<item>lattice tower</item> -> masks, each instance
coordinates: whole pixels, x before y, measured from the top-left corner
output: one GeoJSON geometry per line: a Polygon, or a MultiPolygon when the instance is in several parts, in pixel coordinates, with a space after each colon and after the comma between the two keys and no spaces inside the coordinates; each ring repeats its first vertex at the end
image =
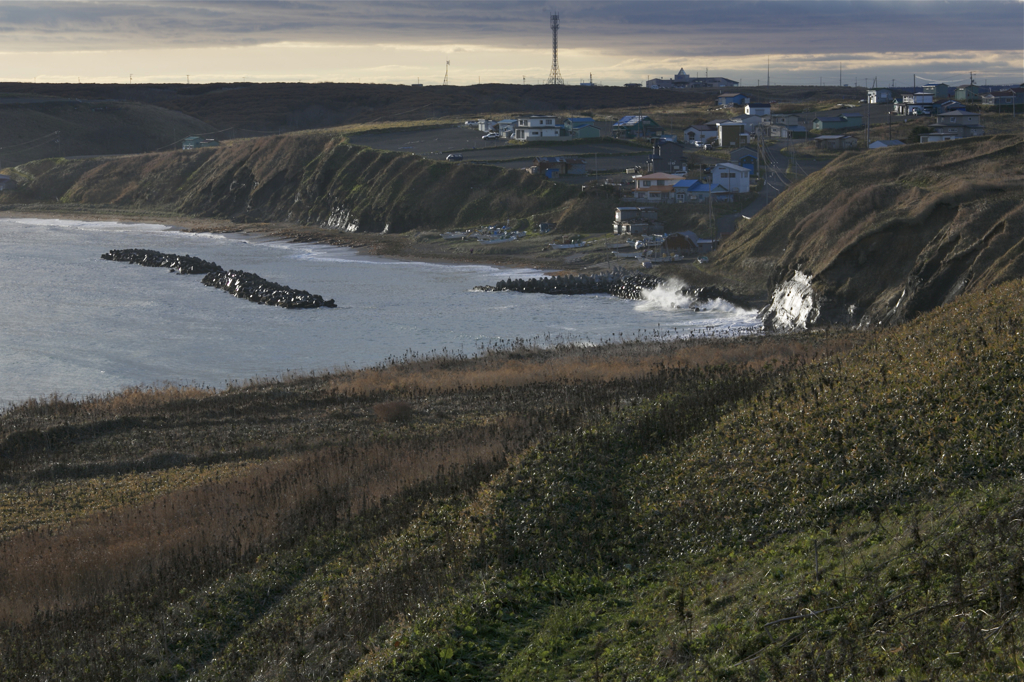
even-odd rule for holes
{"type": "Polygon", "coordinates": [[[552,14],[550,17],[550,24],[552,32],[552,41],[553,53],[551,70],[546,83],[549,85],[564,85],[564,81],[560,73],[558,62],[558,40],[557,36],[559,27],[559,14],[552,14]]]}

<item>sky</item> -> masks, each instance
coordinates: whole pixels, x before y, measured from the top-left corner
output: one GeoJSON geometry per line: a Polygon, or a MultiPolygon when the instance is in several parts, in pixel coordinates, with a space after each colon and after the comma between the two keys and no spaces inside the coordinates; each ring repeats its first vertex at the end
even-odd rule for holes
{"type": "Polygon", "coordinates": [[[552,67],[551,13],[559,13],[558,62],[564,82],[612,85],[671,77],[682,68],[692,76],[724,76],[749,87],[768,84],[819,85],[848,85],[907,86],[924,82],[968,83],[972,74],[979,85],[1024,83],[1024,0],[648,0],[629,2],[498,0],[408,2],[399,0],[277,0],[0,0],[0,81],[109,83],[310,82],[415,83],[441,85],[447,68],[449,84],[546,82],[552,67]]]}

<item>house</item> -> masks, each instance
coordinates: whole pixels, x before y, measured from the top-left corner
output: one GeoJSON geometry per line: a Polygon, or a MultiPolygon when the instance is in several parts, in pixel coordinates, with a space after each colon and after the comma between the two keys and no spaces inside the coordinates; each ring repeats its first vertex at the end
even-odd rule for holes
{"type": "Polygon", "coordinates": [[[563,128],[556,123],[555,117],[547,116],[531,115],[517,119],[514,135],[514,140],[526,142],[557,138],[562,136],[563,128]]]}
{"type": "Polygon", "coordinates": [[[647,207],[616,207],[613,224],[613,234],[633,234],[639,235],[659,232],[663,229],[661,224],[657,222],[657,213],[655,209],[647,207]]]}
{"type": "Polygon", "coordinates": [[[733,194],[727,189],[718,185],[708,183],[704,183],[699,180],[692,180],[680,180],[674,187],[674,202],[679,203],[691,203],[708,202],[710,197],[713,202],[733,202],[733,194]]]}
{"type": "Polygon", "coordinates": [[[648,173],[669,172],[685,176],[686,172],[686,165],[684,155],[684,146],[680,143],[659,138],[653,142],[652,154],[648,158],[648,173]]]}
{"type": "Polygon", "coordinates": [[[746,147],[742,147],[730,152],[730,163],[743,167],[752,172],[756,173],[758,169],[758,156],[756,151],[746,147]]]}
{"type": "Polygon", "coordinates": [[[804,119],[799,114],[789,113],[787,114],[774,114],[770,116],[771,123],[781,125],[798,125],[802,124],[804,119]]]}
{"type": "Polygon", "coordinates": [[[636,177],[632,196],[635,200],[647,203],[668,203],[674,200],[673,189],[676,182],[685,179],[680,175],[659,172],[636,177]]]}
{"type": "Polygon", "coordinates": [[[855,148],[858,143],[855,137],[847,135],[821,135],[813,139],[819,149],[825,149],[835,151],[840,151],[855,148]]]}
{"type": "Polygon", "coordinates": [[[749,193],[750,189],[750,170],[744,167],[731,163],[718,163],[711,170],[712,184],[720,185],[729,191],[737,193],[749,193]]]}
{"type": "Polygon", "coordinates": [[[742,106],[750,102],[750,97],[742,93],[724,93],[718,96],[717,101],[718,106],[722,107],[729,106],[742,106]]]}
{"type": "Polygon", "coordinates": [[[858,113],[849,113],[838,116],[830,116],[816,117],[812,123],[812,129],[816,131],[835,131],[857,129],[862,127],[862,116],[858,113]]]}
{"type": "Polygon", "coordinates": [[[867,92],[867,100],[869,104],[881,104],[893,102],[893,91],[889,89],[884,88],[882,89],[869,89],[867,92]]]}
{"type": "Polygon", "coordinates": [[[190,136],[183,139],[182,144],[182,149],[187,150],[210,147],[219,146],[219,142],[214,139],[205,139],[198,136],[190,136]]]}
{"type": "Polygon", "coordinates": [[[718,138],[718,129],[716,125],[704,124],[692,125],[685,129],[680,136],[686,144],[695,145],[702,145],[718,138]]]}
{"type": "Polygon", "coordinates": [[[955,89],[943,83],[928,83],[922,88],[923,92],[933,95],[933,101],[942,99],[946,99],[954,95],[955,89]]]}
{"type": "Polygon", "coordinates": [[[503,139],[512,139],[514,136],[514,132],[517,125],[517,119],[505,119],[498,122],[498,126],[497,131],[503,139]]]}
{"type": "Polygon", "coordinates": [[[931,131],[920,136],[920,142],[936,142],[985,135],[984,127],[980,123],[980,115],[976,113],[971,113],[964,111],[952,111],[940,114],[936,117],[937,122],[930,125],[931,131]]]}
{"type": "Polygon", "coordinates": [[[961,86],[957,88],[954,97],[958,102],[973,103],[981,103],[981,98],[978,87],[978,86],[972,83],[972,84],[965,86],[961,86]]]}
{"type": "Polygon", "coordinates": [[[905,144],[899,140],[879,140],[869,144],[867,149],[879,149],[899,146],[903,146],[905,144]]]}
{"type": "Polygon", "coordinates": [[[1010,108],[1024,105],[1024,88],[1012,88],[1004,90],[995,91],[981,95],[982,104],[989,106],[1010,108]]]}
{"type": "Polygon", "coordinates": [[[915,92],[913,93],[903,93],[899,101],[894,102],[893,112],[899,115],[925,115],[930,114],[934,100],[933,95],[925,92],[915,92]]]}
{"type": "Polygon", "coordinates": [[[496,132],[498,129],[498,123],[492,120],[486,119],[480,119],[477,124],[479,132],[489,133],[490,132],[496,132]]]}
{"type": "Polygon", "coordinates": [[[725,149],[735,148],[741,146],[741,136],[744,132],[744,124],[730,121],[716,123],[718,131],[718,148],[725,149]]]}
{"type": "Polygon", "coordinates": [[[807,128],[801,125],[790,125],[772,124],[769,129],[769,133],[772,138],[789,139],[807,139],[807,128]]]}
{"type": "Polygon", "coordinates": [[[17,183],[14,179],[9,176],[5,175],[0,175],[0,191],[8,191],[16,189],[17,183]]]}
{"type": "Polygon", "coordinates": [[[769,117],[771,116],[771,106],[767,103],[747,103],[744,108],[745,114],[754,116],[769,117]]]}
{"type": "Polygon", "coordinates": [[[743,126],[743,132],[749,135],[756,136],[758,128],[760,127],[764,120],[761,116],[753,115],[742,115],[731,119],[732,122],[739,123],[743,126]]]}
{"type": "Polygon", "coordinates": [[[664,134],[664,129],[648,116],[638,115],[624,117],[612,125],[612,136],[619,139],[651,138],[655,137],[659,137],[664,134]]]}

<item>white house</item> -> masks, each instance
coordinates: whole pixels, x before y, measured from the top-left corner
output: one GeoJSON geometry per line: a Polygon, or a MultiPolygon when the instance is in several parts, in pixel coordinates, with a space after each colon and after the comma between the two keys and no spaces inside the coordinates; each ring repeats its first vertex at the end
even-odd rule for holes
{"type": "Polygon", "coordinates": [[[719,163],[712,168],[712,184],[721,186],[732,192],[739,193],[748,193],[750,190],[750,170],[742,166],[730,163],[719,163]]]}
{"type": "Polygon", "coordinates": [[[683,140],[685,144],[704,144],[717,139],[718,135],[718,130],[716,125],[701,124],[699,125],[692,125],[685,129],[680,136],[683,140]]]}
{"type": "Polygon", "coordinates": [[[517,119],[514,135],[514,139],[520,141],[534,141],[544,139],[558,138],[562,133],[562,127],[557,123],[555,116],[538,116],[534,115],[517,119]]]}
{"type": "Polygon", "coordinates": [[[744,113],[747,115],[766,117],[770,117],[771,113],[771,107],[769,103],[747,103],[744,108],[744,113]]]}
{"type": "Polygon", "coordinates": [[[675,184],[684,178],[683,176],[660,172],[635,177],[635,187],[633,191],[633,199],[648,203],[663,203],[673,201],[675,184]]]}
{"type": "Polygon", "coordinates": [[[888,103],[893,101],[893,92],[889,89],[869,89],[867,92],[867,99],[869,104],[879,104],[888,103]]]}
{"type": "Polygon", "coordinates": [[[904,93],[900,101],[895,102],[893,107],[894,113],[901,115],[925,115],[931,113],[934,98],[931,93],[921,92],[914,93],[904,93]]]}

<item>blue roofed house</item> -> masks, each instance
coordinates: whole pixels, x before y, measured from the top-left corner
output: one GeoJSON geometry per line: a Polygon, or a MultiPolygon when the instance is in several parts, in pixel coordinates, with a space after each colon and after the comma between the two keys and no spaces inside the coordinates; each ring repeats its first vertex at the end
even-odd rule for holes
{"type": "Polygon", "coordinates": [[[707,202],[710,196],[714,202],[733,202],[733,195],[727,188],[711,183],[704,183],[696,179],[679,181],[673,186],[675,203],[690,203],[707,202]]]}
{"type": "Polygon", "coordinates": [[[756,151],[746,147],[742,147],[730,152],[730,163],[743,167],[755,174],[758,169],[758,156],[756,151]]]}
{"type": "Polygon", "coordinates": [[[718,106],[741,106],[750,102],[750,97],[742,93],[724,93],[718,96],[717,101],[718,106]]]}

